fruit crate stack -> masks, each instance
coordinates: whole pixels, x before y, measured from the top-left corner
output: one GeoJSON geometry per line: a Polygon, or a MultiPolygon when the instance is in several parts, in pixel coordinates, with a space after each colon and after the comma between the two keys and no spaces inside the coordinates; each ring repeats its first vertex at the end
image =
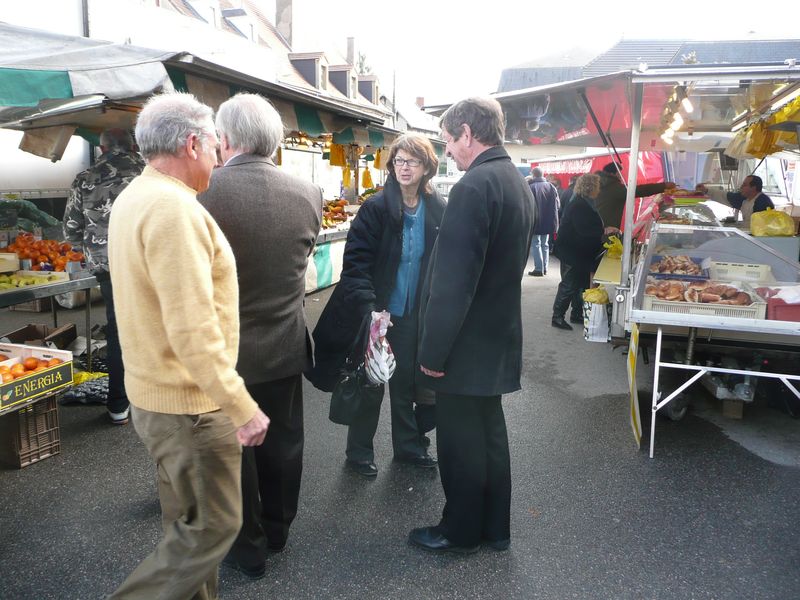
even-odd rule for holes
{"type": "Polygon", "coordinates": [[[0,416],[0,461],[9,466],[17,468],[23,468],[43,459],[60,453],[60,436],[58,412],[58,405],[54,394],[16,411],[0,416]]]}

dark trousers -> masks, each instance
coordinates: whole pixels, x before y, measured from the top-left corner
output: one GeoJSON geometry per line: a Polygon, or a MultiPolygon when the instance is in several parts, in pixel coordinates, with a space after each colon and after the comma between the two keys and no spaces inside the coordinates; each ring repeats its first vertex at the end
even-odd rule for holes
{"type": "MultiPolygon", "coordinates": [[[[395,372],[389,382],[393,452],[396,457],[406,458],[425,454],[426,450],[421,443],[421,434],[413,406],[417,396],[414,380],[415,376],[417,337],[417,316],[413,315],[408,317],[392,317],[393,326],[388,330],[387,337],[395,356],[396,364],[395,372]]],[[[355,461],[374,461],[373,439],[378,425],[383,386],[371,389],[367,393],[374,395],[361,411],[358,417],[349,427],[346,454],[348,459],[355,461]]]]}
{"type": "Polygon", "coordinates": [[[237,561],[246,566],[255,566],[263,563],[268,549],[278,551],[286,544],[289,528],[296,515],[301,481],[304,440],[302,374],[274,381],[247,385],[247,390],[271,421],[263,445],[243,448],[242,467],[243,526],[230,552],[237,561]]]}
{"type": "Polygon", "coordinates": [[[570,305],[572,304],[571,317],[577,319],[583,319],[583,304],[582,295],[584,290],[590,286],[590,272],[588,269],[565,264],[562,260],[560,268],[561,280],[559,284],[553,306],[553,318],[563,318],[570,305]]]}
{"type": "Polygon", "coordinates": [[[125,412],[129,405],[124,384],[124,370],[114,306],[112,284],[109,277],[102,275],[98,275],[101,293],[104,300],[107,320],[106,331],[106,359],[109,373],[107,407],[110,412],[117,413],[125,412]]]}
{"type": "Polygon", "coordinates": [[[499,541],[510,539],[510,513],[511,491],[510,459],[507,432],[500,396],[483,397],[436,393],[437,424],[437,447],[440,476],[446,501],[439,527],[445,537],[457,545],[472,546],[479,544],[481,540],[499,541]]]}

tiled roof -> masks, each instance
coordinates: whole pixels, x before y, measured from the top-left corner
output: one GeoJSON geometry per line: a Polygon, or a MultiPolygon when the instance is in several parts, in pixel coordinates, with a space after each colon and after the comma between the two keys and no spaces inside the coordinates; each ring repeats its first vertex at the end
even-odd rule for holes
{"type": "Polygon", "coordinates": [[[728,40],[726,41],[685,41],[670,64],[681,64],[681,56],[694,51],[699,62],[704,64],[715,63],[757,63],[782,62],[787,59],[794,58],[800,60],[800,40],[728,40]]]}
{"type": "Polygon", "coordinates": [[[650,66],[674,64],[675,57],[680,63],[680,51],[686,40],[621,40],[619,43],[584,66],[583,71],[583,77],[591,77],[619,71],[639,68],[640,64],[645,63],[650,66]]]}

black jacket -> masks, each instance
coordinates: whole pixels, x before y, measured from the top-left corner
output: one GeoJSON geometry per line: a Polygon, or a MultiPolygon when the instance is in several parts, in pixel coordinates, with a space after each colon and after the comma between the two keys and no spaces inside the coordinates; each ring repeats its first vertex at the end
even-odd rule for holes
{"type": "Polygon", "coordinates": [[[451,191],[424,287],[420,310],[420,340],[418,356],[419,363],[429,369],[446,372],[442,378],[434,378],[418,373],[418,381],[425,387],[445,393],[478,396],[495,396],[520,389],[522,344],[521,301],[521,283],[529,252],[536,212],[531,190],[502,147],[492,147],[480,154],[451,191]]]}
{"type": "Polygon", "coordinates": [[[554,249],[554,254],[564,263],[581,269],[594,270],[599,256],[603,249],[604,223],[598,212],[590,200],[579,194],[574,194],[570,202],[564,211],[563,217],[558,231],[554,249]]]}
{"type": "MultiPolygon", "coordinates": [[[[394,288],[402,251],[403,220],[401,188],[391,174],[383,190],[364,202],[352,223],[346,241],[341,278],[321,315],[312,335],[314,342],[314,367],[305,374],[313,385],[323,391],[331,392],[364,316],[374,310],[383,310],[387,308],[390,295],[394,288]]],[[[446,205],[435,191],[432,195],[424,194],[425,208],[425,249],[420,269],[420,277],[424,276],[446,205]]],[[[419,309],[421,285],[418,285],[416,305],[419,309]]]]}

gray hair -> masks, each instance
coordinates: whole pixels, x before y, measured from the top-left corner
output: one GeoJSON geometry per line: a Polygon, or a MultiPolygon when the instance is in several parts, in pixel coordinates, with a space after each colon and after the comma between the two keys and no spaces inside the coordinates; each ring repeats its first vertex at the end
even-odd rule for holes
{"type": "Polygon", "coordinates": [[[142,155],[148,160],[160,155],[177,155],[188,137],[193,134],[198,136],[202,147],[204,134],[214,135],[213,110],[208,106],[198,101],[193,95],[186,93],[166,93],[151,97],[144,106],[137,120],[135,134],[142,155]]]}
{"type": "Polygon", "coordinates": [[[224,102],[219,108],[216,120],[217,129],[220,136],[224,135],[232,148],[238,151],[268,157],[273,155],[284,137],[284,129],[280,115],[270,102],[258,94],[240,93],[224,102]]]}
{"type": "Polygon", "coordinates": [[[543,172],[541,168],[539,167],[533,167],[531,170],[531,175],[536,178],[540,178],[543,176],[543,172]]]}
{"type": "Polygon", "coordinates": [[[101,147],[108,151],[119,150],[129,152],[133,150],[133,139],[129,131],[119,128],[111,128],[103,131],[100,136],[99,141],[101,147]]]}
{"type": "Polygon", "coordinates": [[[583,174],[576,181],[574,189],[574,194],[588,198],[596,198],[600,191],[601,185],[600,181],[600,176],[595,174],[583,174]]]}
{"type": "Polygon", "coordinates": [[[462,134],[464,125],[469,125],[473,136],[478,142],[488,146],[498,146],[503,144],[505,133],[505,121],[501,105],[493,98],[475,97],[460,101],[449,108],[440,119],[440,125],[454,140],[458,140],[462,134]]]}

